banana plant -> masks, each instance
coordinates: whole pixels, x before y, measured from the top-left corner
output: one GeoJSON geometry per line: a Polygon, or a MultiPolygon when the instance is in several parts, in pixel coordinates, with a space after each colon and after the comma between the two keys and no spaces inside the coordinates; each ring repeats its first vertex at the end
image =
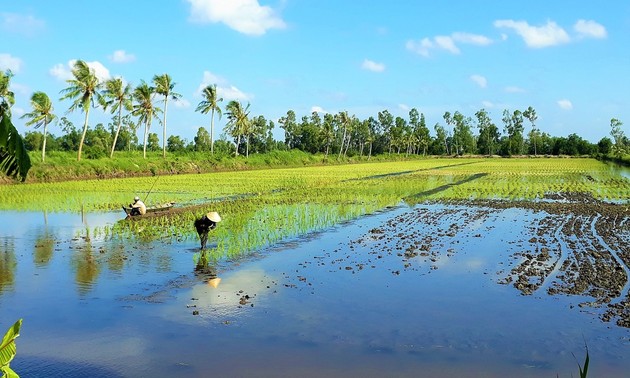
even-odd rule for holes
{"type": "Polygon", "coordinates": [[[14,325],[10,327],[4,336],[0,345],[0,373],[2,374],[1,378],[19,378],[19,375],[10,368],[10,363],[16,355],[16,346],[15,339],[19,336],[19,332],[22,324],[22,319],[19,319],[14,325]]]}

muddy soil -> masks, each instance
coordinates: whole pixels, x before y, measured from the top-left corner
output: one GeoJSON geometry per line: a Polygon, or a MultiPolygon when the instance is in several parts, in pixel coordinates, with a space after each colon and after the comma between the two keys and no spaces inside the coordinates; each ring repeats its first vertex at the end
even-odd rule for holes
{"type": "MultiPolygon", "coordinates": [[[[465,211],[460,207],[436,211],[419,208],[391,220],[381,227],[372,229],[367,237],[354,242],[364,244],[371,243],[375,260],[382,258],[384,254],[400,256],[404,269],[415,269],[410,259],[422,259],[434,269],[438,269],[436,262],[459,252],[458,248],[441,248],[444,238],[473,237],[482,238],[485,236],[470,226],[496,212],[511,208],[527,209],[534,215],[528,227],[530,231],[528,239],[512,242],[516,246],[510,257],[512,269],[497,272],[499,276],[498,283],[513,286],[524,295],[542,294],[582,296],[587,299],[578,306],[599,309],[599,315],[604,322],[615,322],[618,326],[630,328],[630,285],[629,281],[630,265],[630,210],[627,205],[604,203],[584,193],[560,193],[538,202],[496,201],[451,202],[452,205],[466,205],[465,211]],[[439,225],[437,230],[430,233],[418,233],[416,224],[439,225]],[[443,219],[452,219],[455,214],[458,221],[445,223],[443,219]]],[[[366,264],[359,264],[348,269],[363,269],[366,264]]]]}

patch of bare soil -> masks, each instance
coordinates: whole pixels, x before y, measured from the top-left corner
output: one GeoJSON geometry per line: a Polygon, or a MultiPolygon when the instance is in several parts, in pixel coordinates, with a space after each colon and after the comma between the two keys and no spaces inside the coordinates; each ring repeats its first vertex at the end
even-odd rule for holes
{"type": "Polygon", "coordinates": [[[373,244],[371,248],[377,259],[386,254],[395,254],[402,259],[404,269],[414,268],[409,259],[420,258],[429,263],[431,269],[438,269],[438,259],[457,253],[459,248],[444,248],[445,242],[455,246],[463,236],[484,238],[483,231],[469,231],[476,229],[472,225],[501,210],[516,208],[531,210],[535,214],[527,227],[530,231],[526,240],[510,241],[514,245],[511,253],[512,267],[509,272],[500,272],[500,284],[511,284],[524,295],[544,292],[549,295],[574,295],[588,297],[593,300],[580,303],[579,307],[591,307],[601,309],[601,319],[605,321],[615,321],[618,326],[630,328],[630,211],[627,205],[614,204],[598,201],[588,194],[578,193],[560,193],[539,202],[513,201],[478,201],[454,202],[450,204],[467,206],[467,210],[454,210],[447,206],[442,210],[438,211],[419,208],[391,220],[381,227],[370,230],[367,236],[355,242],[364,245],[373,244]],[[433,225],[429,232],[411,232],[410,224],[433,225]],[[455,217],[451,216],[453,211],[460,213],[455,217]]]}

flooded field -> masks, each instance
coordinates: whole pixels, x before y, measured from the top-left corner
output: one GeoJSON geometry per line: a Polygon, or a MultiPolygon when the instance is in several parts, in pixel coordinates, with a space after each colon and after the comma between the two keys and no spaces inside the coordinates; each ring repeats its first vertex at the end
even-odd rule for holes
{"type": "MultiPolygon", "coordinates": [[[[250,212],[250,223],[220,224],[218,231],[232,233],[209,240],[213,248],[259,229],[252,226],[264,221],[267,228],[288,228],[282,219],[289,212],[298,213],[291,221],[307,225],[284,234],[242,255],[225,254],[198,271],[194,261],[199,245],[195,237],[121,238],[97,231],[118,224],[123,212],[54,213],[37,211],[0,211],[0,324],[5,331],[16,319],[24,318],[17,356],[10,366],[23,377],[68,376],[72,377],[205,376],[314,377],[380,376],[553,377],[577,376],[578,364],[583,364],[587,345],[591,361],[589,376],[625,377],[630,367],[630,307],[628,271],[630,264],[630,215],[627,204],[603,201],[587,194],[551,193],[536,201],[484,199],[437,199],[430,196],[460,189],[487,179],[481,170],[470,175],[424,185],[400,196],[409,199],[374,210],[363,200],[364,213],[347,210],[336,212],[323,207],[266,203],[250,212]]],[[[405,173],[368,180],[412,180],[413,169],[398,170],[405,173]]]]}

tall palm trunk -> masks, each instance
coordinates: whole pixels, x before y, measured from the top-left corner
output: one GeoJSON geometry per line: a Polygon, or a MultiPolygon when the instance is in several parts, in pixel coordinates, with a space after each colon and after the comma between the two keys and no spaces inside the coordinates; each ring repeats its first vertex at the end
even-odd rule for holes
{"type": "Polygon", "coordinates": [[[344,130],[341,143],[341,147],[339,153],[338,158],[339,160],[344,149],[344,147],[346,136],[347,127],[344,124],[344,130]]]}
{"type": "Polygon", "coordinates": [[[89,114],[89,108],[90,110],[89,106],[86,111],[85,121],[83,130],[82,135],[80,141],[78,152],[78,156],[77,161],[81,160],[82,149],[87,131],[88,126],[89,114]]]}
{"type": "Polygon", "coordinates": [[[122,104],[121,103],[119,109],[118,122],[117,129],[114,137],[110,154],[110,158],[113,158],[113,155],[118,136],[119,136],[119,132],[121,128],[122,107],[122,104]]]}
{"type": "Polygon", "coordinates": [[[143,147],[143,158],[147,159],[146,158],[146,154],[148,135],[148,131],[150,127],[150,121],[151,117],[149,117],[145,122],[144,140],[143,147]]]}
{"type": "Polygon", "coordinates": [[[211,115],[211,123],[210,138],[211,154],[213,154],[213,144],[214,138],[213,138],[214,120],[214,112],[215,112],[214,108],[212,108],[211,115]]]}
{"type": "Polygon", "coordinates": [[[164,112],[163,131],[163,158],[166,158],[166,131],[167,103],[168,97],[165,96],[164,105],[164,112]]]}
{"type": "Polygon", "coordinates": [[[45,118],[44,123],[43,143],[42,146],[42,162],[46,161],[45,160],[46,139],[47,137],[47,121],[45,118]]]}

